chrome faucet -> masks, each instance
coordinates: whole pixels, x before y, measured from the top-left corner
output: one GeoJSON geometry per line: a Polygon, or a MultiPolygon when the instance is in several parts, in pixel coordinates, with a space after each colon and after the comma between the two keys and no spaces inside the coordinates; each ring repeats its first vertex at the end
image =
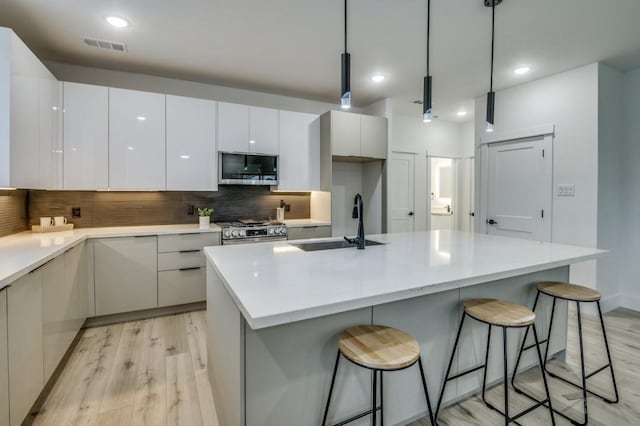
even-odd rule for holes
{"type": "Polygon", "coordinates": [[[349,238],[345,236],[344,239],[351,244],[356,244],[358,249],[365,249],[365,238],[363,220],[363,201],[362,196],[358,193],[355,197],[352,218],[358,219],[358,230],[356,238],[349,238]]]}

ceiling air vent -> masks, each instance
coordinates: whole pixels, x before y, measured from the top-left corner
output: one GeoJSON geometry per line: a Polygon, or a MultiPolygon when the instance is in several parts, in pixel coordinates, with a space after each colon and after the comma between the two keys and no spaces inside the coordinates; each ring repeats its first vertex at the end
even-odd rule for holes
{"type": "Polygon", "coordinates": [[[94,47],[121,52],[126,52],[126,44],[118,42],[109,41],[86,37],[84,39],[84,43],[89,46],[94,47]]]}

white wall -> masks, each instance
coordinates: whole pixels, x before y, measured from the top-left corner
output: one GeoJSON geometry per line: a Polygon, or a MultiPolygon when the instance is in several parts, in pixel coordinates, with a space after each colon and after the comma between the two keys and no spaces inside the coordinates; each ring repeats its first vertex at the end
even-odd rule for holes
{"type": "MultiPolygon", "coordinates": [[[[598,136],[598,99],[597,95],[598,75],[598,64],[593,64],[525,84],[496,92],[495,126],[497,131],[508,132],[545,124],[555,124],[555,135],[553,143],[553,184],[575,184],[576,197],[557,197],[554,190],[553,207],[552,241],[591,247],[597,246],[598,136]]],[[[571,281],[594,286],[596,279],[596,262],[587,262],[571,267],[571,281]]],[[[479,177],[483,166],[476,156],[476,230],[484,229],[482,221],[487,212],[480,211],[481,190],[479,177]]],[[[484,132],[485,113],[475,113],[476,145],[484,132]]],[[[486,95],[475,100],[475,111],[482,112],[486,110],[486,95]]]]}
{"type": "MultiPolygon", "coordinates": [[[[322,114],[332,109],[339,109],[337,98],[335,104],[248,90],[156,76],[80,66],[50,61],[45,61],[46,65],[59,80],[121,88],[216,100],[220,101],[244,104],[317,114],[322,114]]],[[[353,108],[354,112],[360,112],[360,108],[353,108]]]]}
{"type": "Polygon", "coordinates": [[[620,258],[621,270],[620,278],[621,284],[621,305],[631,309],[640,310],[640,262],[638,258],[640,251],[640,169],[639,165],[640,155],[640,69],[627,73],[623,77],[623,116],[625,133],[624,137],[622,189],[622,198],[623,202],[620,208],[622,212],[622,240],[624,244],[624,250],[620,258]]]}
{"type": "Polygon", "coordinates": [[[623,122],[623,75],[614,69],[599,63],[598,72],[598,217],[597,244],[599,248],[609,250],[609,254],[597,261],[597,286],[604,296],[602,301],[603,309],[607,310],[620,306],[621,275],[629,263],[622,261],[628,249],[624,243],[626,231],[623,221],[623,216],[628,209],[623,207],[624,197],[622,193],[623,181],[623,169],[622,164],[624,159],[625,137],[623,122]]]}
{"type": "Polygon", "coordinates": [[[432,156],[459,158],[473,156],[473,132],[473,128],[469,131],[463,132],[464,124],[454,123],[435,119],[432,123],[423,123],[419,117],[394,114],[392,118],[393,125],[391,131],[390,150],[400,152],[415,153],[415,231],[428,229],[427,199],[429,192],[427,174],[427,155],[432,156]]]}

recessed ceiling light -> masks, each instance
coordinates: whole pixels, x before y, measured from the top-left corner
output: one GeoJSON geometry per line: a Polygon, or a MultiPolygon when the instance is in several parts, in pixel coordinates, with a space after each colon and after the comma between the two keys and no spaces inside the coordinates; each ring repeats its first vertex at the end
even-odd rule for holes
{"type": "Polygon", "coordinates": [[[251,144],[255,144],[255,140],[250,140],[249,143],[251,144]]]}
{"type": "Polygon", "coordinates": [[[146,117],[144,116],[139,116],[135,118],[139,121],[146,121],[146,117]]]}
{"type": "Polygon", "coordinates": [[[127,149],[129,150],[133,150],[136,149],[132,146],[128,146],[127,149]]]}
{"type": "Polygon", "coordinates": [[[129,26],[129,22],[124,19],[120,17],[114,16],[107,16],[105,19],[109,24],[117,28],[124,28],[129,26]]]}
{"type": "Polygon", "coordinates": [[[188,155],[180,155],[180,158],[183,159],[190,159],[190,156],[188,155]]]}
{"type": "Polygon", "coordinates": [[[521,66],[516,68],[512,71],[517,75],[522,75],[527,73],[530,71],[530,67],[526,66],[521,66]]]}
{"type": "Polygon", "coordinates": [[[463,110],[459,111],[455,114],[460,117],[466,116],[467,112],[465,111],[461,111],[463,110]]]}
{"type": "Polygon", "coordinates": [[[371,75],[371,80],[374,82],[378,83],[382,82],[385,78],[385,76],[381,74],[376,74],[372,76],[371,75]]]}

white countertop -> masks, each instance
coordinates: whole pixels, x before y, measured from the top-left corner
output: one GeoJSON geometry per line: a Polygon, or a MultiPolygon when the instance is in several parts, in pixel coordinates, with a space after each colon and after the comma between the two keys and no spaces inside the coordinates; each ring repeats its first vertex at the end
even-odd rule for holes
{"type": "MultiPolygon", "coordinates": [[[[607,252],[602,250],[471,233],[442,231],[372,235],[367,238],[388,244],[359,250],[353,248],[305,252],[285,242],[264,243],[206,248],[204,252],[252,329],[258,329],[376,305],[567,265],[596,258],[607,252]]],[[[328,240],[318,239],[303,242],[328,240]]]]}
{"type": "Polygon", "coordinates": [[[332,222],[318,220],[314,219],[292,219],[288,220],[283,221],[287,226],[292,228],[310,226],[330,226],[332,222]]]}
{"type": "Polygon", "coordinates": [[[200,229],[198,224],[181,224],[177,225],[138,226],[124,227],[82,228],[70,231],[46,233],[33,233],[28,231],[0,238],[0,290],[12,282],[88,238],[102,238],[153,235],[164,235],[209,232],[220,232],[220,228],[213,224],[208,228],[200,229]]]}

